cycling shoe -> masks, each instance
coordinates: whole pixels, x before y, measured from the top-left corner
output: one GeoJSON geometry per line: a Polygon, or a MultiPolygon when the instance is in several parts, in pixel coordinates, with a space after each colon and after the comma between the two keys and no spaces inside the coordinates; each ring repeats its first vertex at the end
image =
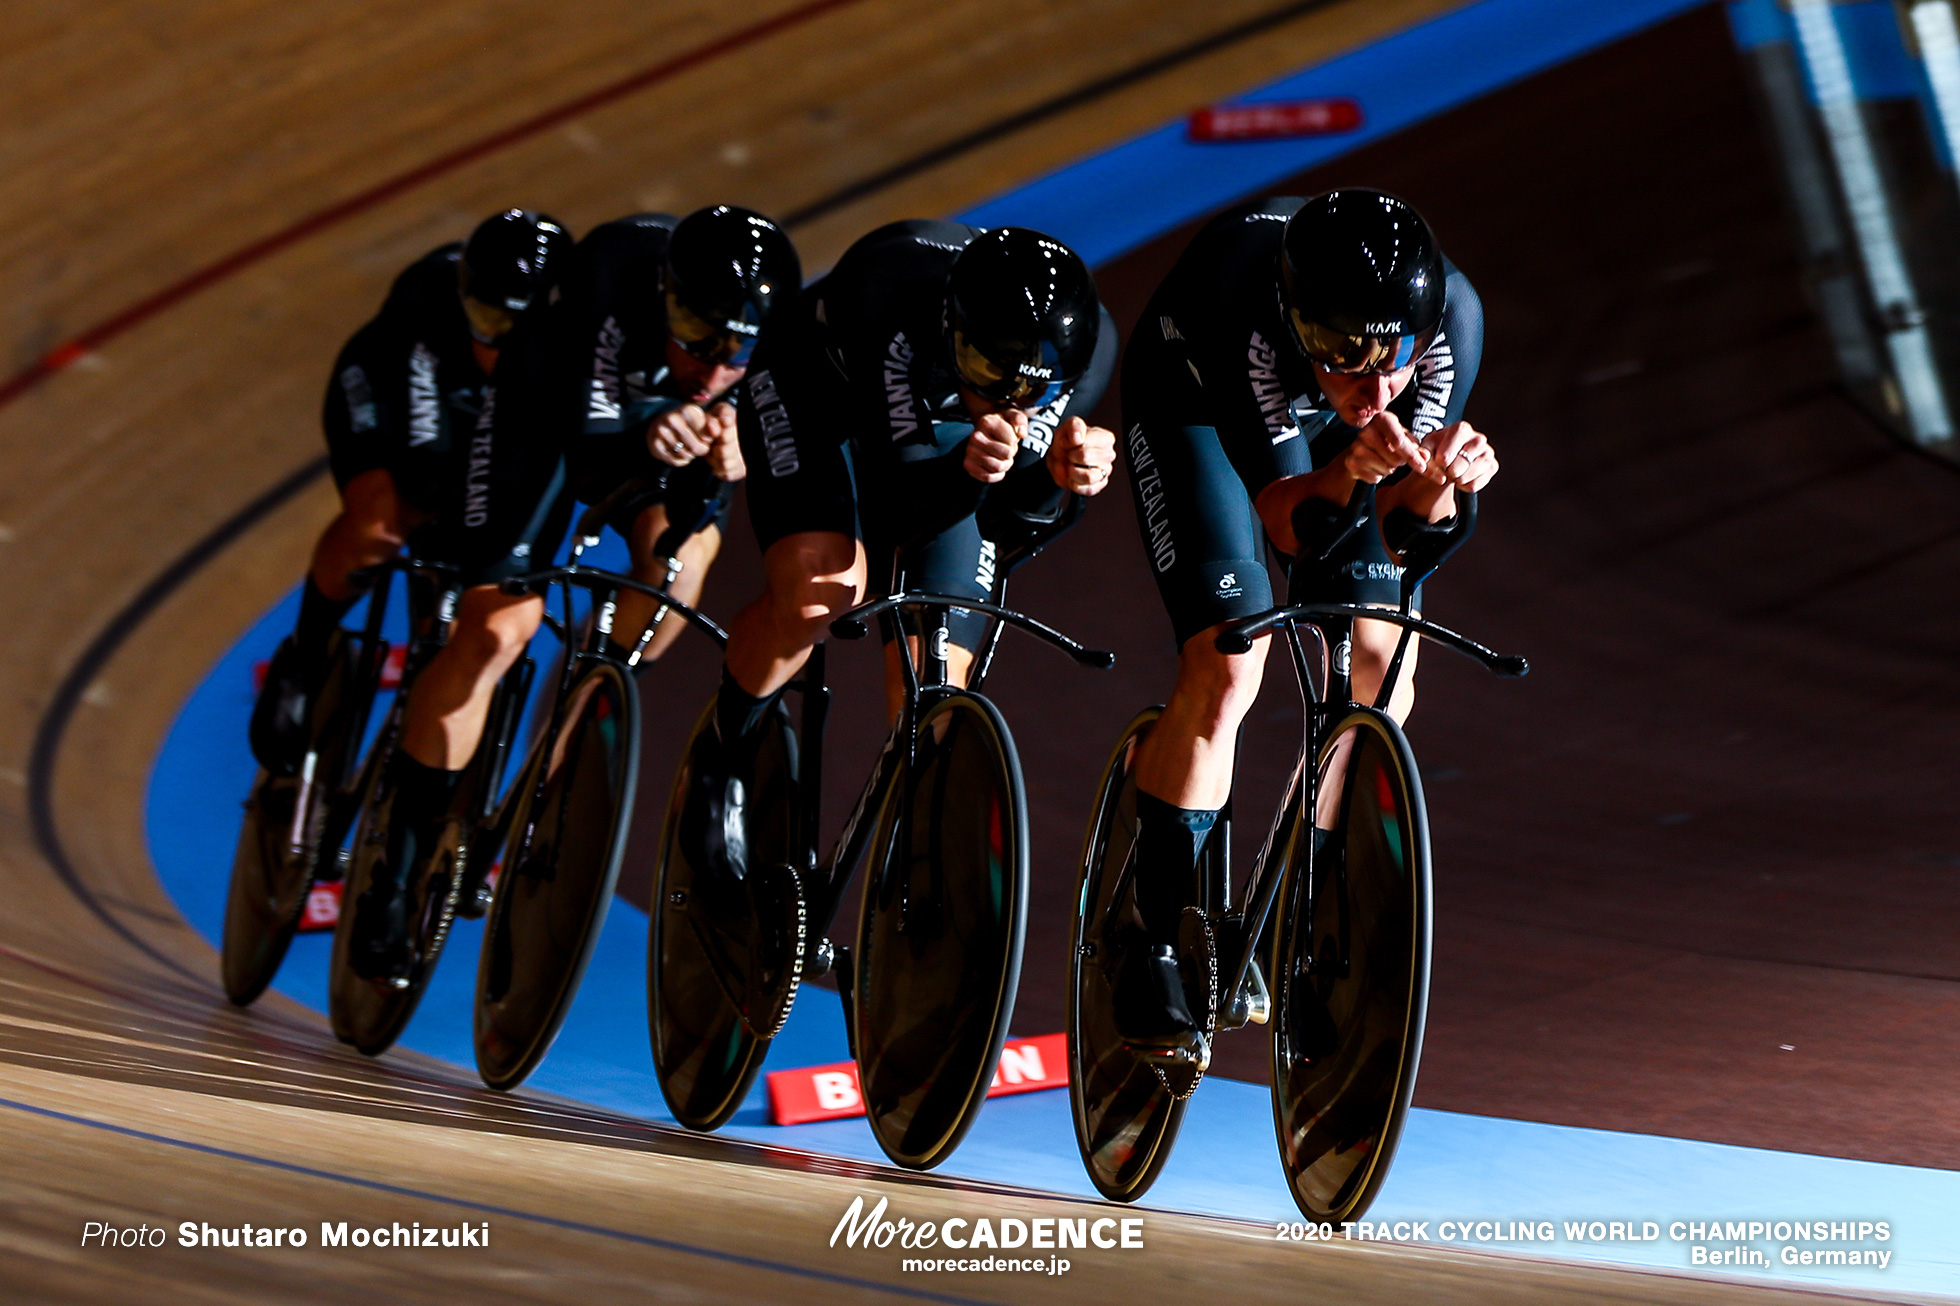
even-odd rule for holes
{"type": "Polygon", "coordinates": [[[267,667],[265,678],[250,721],[248,736],[253,754],[267,773],[287,778],[297,773],[308,743],[309,690],[301,656],[293,636],[285,638],[267,667]]]}
{"type": "Polygon", "coordinates": [[[697,733],[688,760],[689,779],[678,830],[679,848],[701,883],[728,886],[745,878],[748,868],[746,821],[749,786],[737,756],[741,746],[732,749],[724,745],[712,727],[697,733]]]}

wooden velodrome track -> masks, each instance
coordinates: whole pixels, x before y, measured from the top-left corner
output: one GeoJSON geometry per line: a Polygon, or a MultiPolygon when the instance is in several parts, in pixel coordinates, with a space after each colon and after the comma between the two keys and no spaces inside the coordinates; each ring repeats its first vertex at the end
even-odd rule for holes
{"type": "Polygon", "coordinates": [[[1251,1300],[1297,1300],[1304,1285],[1344,1301],[1730,1300],[1767,1294],[1720,1284],[1423,1251],[1276,1247],[1262,1230],[1152,1214],[1146,1253],[1082,1259],[1067,1280],[900,1280],[894,1257],[855,1262],[822,1246],[850,1195],[883,1193],[923,1217],[1057,1207],[1027,1194],[982,1192],[649,1129],[577,1107],[476,1091],[466,1073],[401,1054],[369,1063],[335,1046],[319,1019],[273,998],[242,1014],[221,1001],[212,953],[176,916],[148,868],[141,815],[148,767],[173,712],[220,652],[292,582],[333,499],[317,475],[317,400],[326,360],[406,260],[511,202],[548,207],[578,228],[635,209],[729,200],[792,216],[809,265],[822,267],[859,231],[899,215],[951,212],[1045,168],[1446,7],[1446,0],[1369,0],[1279,5],[1270,0],[945,0],[717,5],[356,0],[329,7],[229,3],[88,8],[22,0],[1,60],[0,335],[0,589],[10,620],[0,667],[0,1286],[7,1301],[522,1300],[780,1300],[892,1291],[1018,1301],[1102,1299],[1134,1282],[1251,1300]],[[481,1256],[82,1250],[83,1222],[314,1225],[323,1219],[494,1222],[497,1247],[481,1256]]]}

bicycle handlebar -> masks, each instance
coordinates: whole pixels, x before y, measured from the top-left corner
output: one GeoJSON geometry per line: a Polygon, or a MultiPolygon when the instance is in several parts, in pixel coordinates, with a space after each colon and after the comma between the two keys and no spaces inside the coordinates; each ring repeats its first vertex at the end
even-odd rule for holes
{"type": "Polygon", "coordinates": [[[992,603],[953,596],[911,591],[902,591],[861,605],[834,619],[829,629],[836,638],[851,640],[864,638],[869,632],[869,620],[886,612],[905,607],[948,607],[981,613],[1018,628],[1054,646],[1083,667],[1108,671],[1116,662],[1112,652],[1087,648],[1055,630],[1027,616],[992,603]]]}
{"type": "Polygon", "coordinates": [[[594,590],[609,589],[629,589],[650,596],[716,641],[717,645],[726,647],[727,633],[711,619],[657,587],[602,569],[571,564],[505,579],[498,584],[505,595],[518,596],[553,583],[560,583],[594,590]]]}
{"type": "Polygon", "coordinates": [[[1319,616],[1341,616],[1377,620],[1407,629],[1478,662],[1494,673],[1505,677],[1521,677],[1529,673],[1529,661],[1522,656],[1502,655],[1466,637],[1430,621],[1389,609],[1356,604],[1303,604],[1277,608],[1231,624],[1214,641],[1218,651],[1229,656],[1249,652],[1253,639],[1279,624],[1319,616]]]}

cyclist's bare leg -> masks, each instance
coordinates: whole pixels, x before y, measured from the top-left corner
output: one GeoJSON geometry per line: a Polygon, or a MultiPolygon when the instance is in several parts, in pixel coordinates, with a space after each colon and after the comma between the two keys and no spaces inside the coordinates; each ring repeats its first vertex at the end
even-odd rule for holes
{"type": "Polygon", "coordinates": [[[341,490],[342,510],[322,533],[313,555],[310,574],[315,587],[329,599],[344,603],[357,598],[359,591],[351,577],[355,572],[384,563],[400,551],[409,533],[427,518],[401,498],[391,473],[378,467],[353,477],[341,490]]]}
{"type": "Polygon", "coordinates": [[[1237,735],[1242,720],[1258,695],[1271,637],[1260,637],[1246,655],[1228,655],[1218,652],[1213,641],[1223,628],[1222,623],[1187,640],[1180,651],[1176,683],[1163,713],[1140,748],[1136,765],[1137,786],[1145,793],[1178,808],[1212,811],[1223,806],[1230,793],[1237,735]]]}
{"type": "Polygon", "coordinates": [[[509,596],[490,584],[465,590],[449,640],[414,680],[404,721],[402,747],[411,759],[433,770],[455,772],[466,766],[481,738],[495,685],[524,652],[540,624],[544,608],[541,595],[509,596]]]}
{"type": "MultiPolygon", "coordinates": [[[[683,568],[668,589],[678,601],[697,608],[708,570],[718,554],[721,538],[720,529],[712,524],[685,540],[677,553],[683,568]]],[[[656,587],[667,583],[667,558],[653,556],[654,546],[670,525],[665,505],[656,504],[641,512],[633,522],[630,540],[633,578],[656,587]]],[[[629,590],[619,596],[614,621],[614,638],[629,648],[657,608],[656,600],[629,590]]],[[[663,619],[642,655],[644,661],[656,660],[677,640],[684,623],[677,618],[663,619]]]]}
{"type": "Polygon", "coordinates": [[[766,591],[739,613],[730,625],[725,655],[725,670],[743,692],[760,699],[774,694],[791,680],[807,659],[810,649],[822,638],[828,622],[860,602],[866,585],[867,563],[863,545],[848,535],[834,532],[804,532],[783,537],[765,552],[766,591]]]}

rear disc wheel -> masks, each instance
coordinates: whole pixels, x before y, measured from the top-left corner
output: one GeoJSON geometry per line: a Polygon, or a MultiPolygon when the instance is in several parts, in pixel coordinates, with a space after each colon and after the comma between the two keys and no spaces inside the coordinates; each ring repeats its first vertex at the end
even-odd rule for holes
{"type": "Polygon", "coordinates": [[[362,899],[371,885],[375,865],[385,854],[394,800],[385,780],[386,755],[375,769],[357,829],[334,940],[328,1009],[335,1035],[367,1056],[377,1056],[394,1044],[413,1015],[433,973],[454,920],[459,899],[462,864],[472,832],[467,821],[449,821],[432,850],[404,872],[409,876],[409,930],[418,942],[418,957],[404,985],[397,986],[365,978],[353,971],[348,954],[362,899]]]}
{"type": "Polygon", "coordinates": [[[1135,755],[1163,710],[1154,706],[1139,714],[1125,729],[1105,768],[1085,843],[1071,944],[1068,1021],[1069,1091],[1079,1150],[1093,1184],[1107,1199],[1136,1201],[1154,1182],[1171,1152],[1187,1101],[1172,1094],[1159,1073],[1127,1047],[1117,1031],[1113,1015],[1114,981],[1124,950],[1128,914],[1118,896],[1128,897],[1121,876],[1137,837],[1135,755]]]}
{"type": "Polygon", "coordinates": [[[758,906],[772,901],[797,910],[795,941],[801,943],[800,903],[793,870],[805,857],[797,739],[785,707],[778,702],[758,726],[739,836],[739,866],[726,857],[726,838],[713,842],[683,828],[697,760],[720,745],[715,738],[715,706],[712,699],[695,725],[674,782],[662,835],[649,938],[649,1019],[653,1061],[665,1101],[679,1123],[696,1131],[717,1129],[739,1110],[762,1064],[783,1012],[765,1013],[754,1008],[794,998],[749,973],[758,960],[772,956],[771,943],[783,938],[782,921],[757,921],[758,906]],[[761,894],[747,882],[753,873],[769,884],[761,894]]]}
{"type": "Polygon", "coordinates": [[[335,639],[314,711],[320,723],[300,775],[286,778],[259,771],[245,809],[229,883],[221,950],[221,975],[228,999],[238,1006],[250,1005],[273,980],[300,922],[316,874],[327,817],[346,770],[351,722],[360,717],[356,680],[363,662],[359,639],[343,634],[335,639]]]}

